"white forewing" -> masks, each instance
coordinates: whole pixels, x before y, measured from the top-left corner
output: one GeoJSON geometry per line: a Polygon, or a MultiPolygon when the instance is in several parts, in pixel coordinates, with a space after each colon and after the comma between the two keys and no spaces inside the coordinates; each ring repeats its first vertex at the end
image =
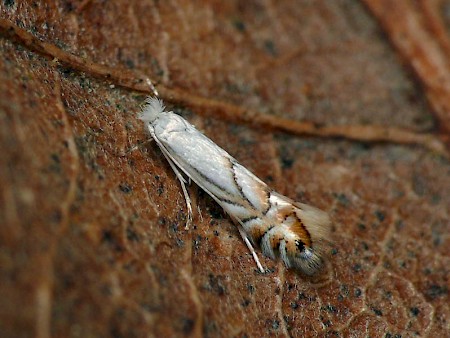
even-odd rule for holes
{"type": "Polygon", "coordinates": [[[268,198],[268,193],[269,189],[266,184],[244,167],[238,163],[236,161],[233,165],[234,178],[237,186],[239,186],[243,196],[244,196],[255,209],[260,210],[265,210],[269,207],[268,198]]]}
{"type": "Polygon", "coordinates": [[[229,213],[241,220],[249,216],[248,208],[240,203],[243,199],[259,207],[264,204],[261,198],[254,193],[256,188],[266,185],[243,167],[239,165],[234,158],[204,135],[180,116],[169,112],[165,112],[149,126],[159,142],[165,149],[177,166],[200,187],[207,192],[229,213]],[[234,166],[239,169],[233,171],[234,166]],[[240,186],[236,181],[241,182],[240,186]]]}
{"type": "MultiPolygon", "coordinates": [[[[169,120],[163,125],[158,124],[154,126],[155,135],[164,146],[175,161],[179,164],[181,169],[198,184],[201,182],[211,193],[234,195],[239,193],[238,189],[234,186],[228,183],[233,179],[232,174],[229,169],[230,156],[223,150],[202,134],[195,128],[177,115],[172,113],[165,113],[163,120],[169,120]]],[[[226,198],[225,195],[220,197],[226,198]]]]}

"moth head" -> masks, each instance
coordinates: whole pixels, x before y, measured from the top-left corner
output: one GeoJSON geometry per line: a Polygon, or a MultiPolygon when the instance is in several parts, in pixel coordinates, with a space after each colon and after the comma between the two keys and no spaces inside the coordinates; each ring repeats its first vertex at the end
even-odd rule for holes
{"type": "Polygon", "coordinates": [[[138,118],[145,122],[146,123],[150,123],[154,121],[160,114],[164,112],[165,108],[163,101],[156,97],[150,97],[146,99],[146,103],[138,118]]]}

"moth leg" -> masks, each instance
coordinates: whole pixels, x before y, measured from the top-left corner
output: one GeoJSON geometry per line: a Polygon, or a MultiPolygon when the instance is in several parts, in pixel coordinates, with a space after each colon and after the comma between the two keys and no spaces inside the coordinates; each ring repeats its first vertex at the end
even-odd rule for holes
{"type": "Polygon", "coordinates": [[[188,230],[192,222],[193,216],[193,212],[190,198],[186,187],[186,183],[187,183],[185,179],[180,172],[165,147],[164,147],[156,136],[153,129],[149,126],[149,130],[152,137],[155,140],[171,167],[179,181],[183,192],[187,207],[188,211],[188,219],[186,223],[185,230],[188,230]]]}
{"type": "Polygon", "coordinates": [[[159,94],[157,90],[150,79],[148,78],[146,78],[145,81],[152,91],[155,96],[158,97],[159,97],[159,94]]]}
{"type": "Polygon", "coordinates": [[[149,138],[149,139],[143,142],[136,144],[127,150],[123,155],[124,156],[125,156],[134,151],[145,145],[150,143],[153,142],[153,139],[149,138]]]}
{"type": "Polygon", "coordinates": [[[261,273],[264,273],[265,271],[261,263],[260,262],[256,252],[253,247],[246,234],[244,230],[240,224],[238,225],[238,229],[240,233],[242,238],[246,244],[252,255],[256,263],[256,264],[259,269],[261,273]]]}
{"type": "Polygon", "coordinates": [[[188,230],[190,226],[192,223],[193,217],[193,213],[191,201],[186,186],[186,181],[171,159],[167,156],[166,157],[172,169],[180,182],[186,203],[188,211],[188,219],[184,230],[188,230]]]}
{"type": "Polygon", "coordinates": [[[200,207],[197,203],[197,211],[201,221],[203,222],[203,219],[200,207]]]}

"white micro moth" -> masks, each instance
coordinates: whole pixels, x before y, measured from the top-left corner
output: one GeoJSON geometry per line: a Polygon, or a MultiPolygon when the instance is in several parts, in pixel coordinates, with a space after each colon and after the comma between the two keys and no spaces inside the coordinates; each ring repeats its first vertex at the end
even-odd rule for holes
{"type": "Polygon", "coordinates": [[[314,274],[321,267],[323,244],[327,239],[330,223],[330,219],[327,213],[314,207],[294,201],[272,190],[262,181],[239,163],[230,155],[183,118],[175,113],[166,111],[162,101],[157,98],[148,98],[147,103],[139,117],[143,121],[150,134],[160,148],[180,182],[187,203],[189,220],[192,220],[192,208],[182,172],[205,191],[221,206],[236,224],[243,239],[251,252],[260,271],[265,272],[252,245],[259,245],[264,255],[274,259],[279,256],[288,268],[296,268],[308,275],[314,274]]]}

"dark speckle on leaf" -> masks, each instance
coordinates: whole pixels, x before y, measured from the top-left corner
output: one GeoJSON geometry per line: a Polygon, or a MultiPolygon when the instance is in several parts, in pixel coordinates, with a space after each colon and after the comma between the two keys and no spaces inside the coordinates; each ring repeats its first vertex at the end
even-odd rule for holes
{"type": "Polygon", "coordinates": [[[282,158],[282,168],[284,169],[288,169],[292,167],[294,162],[294,160],[290,158],[282,158]]]}
{"type": "Polygon", "coordinates": [[[177,222],[173,222],[169,225],[169,229],[174,233],[177,233],[179,229],[179,224],[177,222]]]}
{"type": "Polygon", "coordinates": [[[362,268],[360,264],[355,264],[352,266],[352,270],[355,272],[357,272],[361,271],[361,267],[362,268]]]}
{"type": "Polygon", "coordinates": [[[336,308],[337,307],[332,306],[334,305],[329,304],[325,306],[325,310],[329,312],[330,313],[336,313],[338,312],[336,308]]]}
{"type": "Polygon", "coordinates": [[[204,326],[203,327],[203,331],[204,337],[209,337],[218,336],[217,332],[219,331],[216,322],[210,320],[210,321],[205,322],[204,326]]]}
{"type": "Polygon", "coordinates": [[[280,322],[278,320],[274,320],[272,326],[273,329],[277,330],[279,327],[280,326],[280,322]]]}
{"type": "Polygon", "coordinates": [[[432,284],[426,291],[426,295],[431,299],[435,299],[437,298],[448,294],[448,288],[445,286],[441,286],[436,284],[432,284]]]}
{"type": "Polygon", "coordinates": [[[382,316],[383,314],[381,310],[376,308],[372,308],[372,311],[378,316],[382,316]]]}
{"type": "Polygon", "coordinates": [[[277,56],[278,53],[277,52],[275,44],[272,40],[266,40],[264,43],[265,50],[269,53],[267,54],[269,54],[273,56],[277,56]]]}
{"type": "Polygon", "coordinates": [[[133,60],[131,59],[126,59],[125,63],[128,69],[133,69],[135,68],[135,64],[133,60]]]}
{"type": "Polygon", "coordinates": [[[316,299],[316,297],[308,295],[302,292],[300,292],[298,296],[298,299],[301,300],[306,300],[310,302],[314,302],[316,299]]]}
{"type": "Polygon", "coordinates": [[[250,300],[246,299],[244,299],[241,304],[243,307],[246,307],[251,303],[250,300]]]}
{"type": "Polygon", "coordinates": [[[206,289],[214,292],[221,296],[225,294],[226,292],[226,287],[224,283],[224,276],[216,276],[212,274],[209,274],[209,283],[206,289]]]}
{"type": "Polygon", "coordinates": [[[11,7],[15,4],[15,0],[3,0],[3,3],[6,5],[4,6],[11,7]]]}
{"type": "Polygon", "coordinates": [[[164,187],[162,183],[160,183],[157,189],[157,193],[159,197],[160,196],[164,193],[164,187]]]}
{"type": "Polygon", "coordinates": [[[183,318],[182,321],[182,330],[184,334],[190,334],[192,331],[194,327],[195,322],[193,319],[187,318],[183,318]]]}
{"type": "Polygon", "coordinates": [[[388,300],[392,299],[392,295],[393,296],[391,291],[387,291],[384,293],[384,297],[388,300]]]}
{"type": "Polygon", "coordinates": [[[243,32],[246,30],[246,26],[244,21],[243,23],[243,21],[239,19],[235,19],[234,21],[233,19],[233,24],[234,26],[238,31],[243,32]]]}
{"type": "Polygon", "coordinates": [[[167,218],[165,217],[160,217],[158,220],[158,225],[162,226],[162,227],[166,226],[167,222],[167,218]]]}
{"type": "Polygon", "coordinates": [[[132,190],[132,189],[129,185],[125,184],[120,184],[119,187],[119,189],[123,192],[127,194],[131,192],[132,190]]]}
{"type": "Polygon", "coordinates": [[[61,173],[62,168],[61,165],[61,160],[58,154],[54,154],[53,152],[50,157],[52,161],[50,165],[49,166],[49,170],[52,172],[57,173],[61,173]]]}
{"type": "Polygon", "coordinates": [[[369,245],[365,242],[361,242],[361,245],[362,249],[366,251],[369,250],[369,245]]]}
{"type": "Polygon", "coordinates": [[[350,204],[350,202],[346,195],[342,193],[335,193],[334,195],[338,201],[338,202],[344,206],[349,206],[350,204]]]}
{"type": "Polygon", "coordinates": [[[264,181],[267,183],[272,183],[274,180],[272,175],[267,175],[264,177],[264,181]]]}
{"type": "Polygon", "coordinates": [[[375,215],[380,222],[384,221],[385,217],[385,215],[382,211],[378,210],[376,212],[375,210],[375,215]]]}
{"type": "Polygon", "coordinates": [[[419,315],[420,311],[417,307],[413,307],[411,309],[410,307],[410,312],[414,317],[415,315],[415,317],[419,315]]]}
{"type": "Polygon", "coordinates": [[[113,241],[113,234],[109,231],[104,231],[102,235],[102,241],[107,242],[108,242],[112,243],[113,241]]]}
{"type": "Polygon", "coordinates": [[[139,241],[139,236],[132,228],[128,227],[126,231],[127,237],[128,240],[133,241],[139,241]]]}
{"type": "Polygon", "coordinates": [[[176,243],[178,247],[183,247],[184,245],[184,241],[182,239],[178,238],[176,238],[176,243]]]}
{"type": "Polygon", "coordinates": [[[194,251],[198,251],[200,247],[202,239],[203,238],[199,235],[197,235],[196,238],[193,239],[193,245],[194,251]]]}
{"type": "Polygon", "coordinates": [[[284,169],[288,169],[292,168],[294,161],[294,160],[288,151],[283,147],[280,152],[281,162],[283,170],[284,169]]]}
{"type": "Polygon", "coordinates": [[[117,241],[115,237],[113,232],[109,231],[104,231],[102,234],[102,241],[103,243],[107,243],[109,245],[117,252],[123,252],[123,248],[117,241]]]}
{"type": "MultiPolygon", "coordinates": [[[[332,325],[330,321],[331,320],[323,320],[323,318],[321,318],[323,322],[323,325],[326,327],[330,327],[332,325]]],[[[334,333],[334,331],[331,332],[334,333]]]]}

